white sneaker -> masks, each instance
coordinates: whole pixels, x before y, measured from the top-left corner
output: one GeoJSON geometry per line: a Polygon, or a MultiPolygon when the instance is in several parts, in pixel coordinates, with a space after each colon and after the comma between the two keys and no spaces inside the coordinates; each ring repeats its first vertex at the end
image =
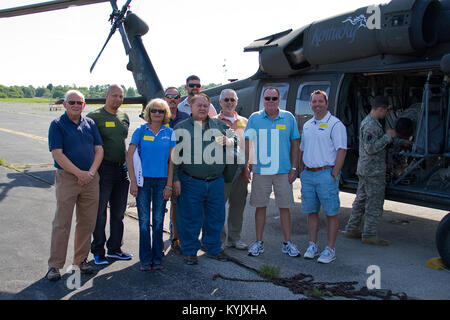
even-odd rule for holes
{"type": "Polygon", "coordinates": [[[309,259],[313,259],[317,256],[319,255],[318,250],[318,249],[317,245],[313,242],[309,242],[309,246],[306,251],[304,255],[304,258],[309,259]]]}
{"type": "Polygon", "coordinates": [[[240,240],[236,241],[232,243],[232,247],[233,247],[239,250],[244,250],[248,248],[248,245],[240,240]]]}
{"type": "Polygon", "coordinates": [[[286,242],[288,243],[283,243],[282,248],[282,253],[285,253],[292,257],[296,257],[300,255],[300,253],[296,246],[290,241],[286,242]]]}
{"type": "Polygon", "coordinates": [[[336,258],[335,254],[335,250],[330,248],[327,246],[324,251],[323,250],[321,254],[317,261],[320,263],[324,263],[326,264],[331,262],[335,260],[336,258]]]}
{"type": "Polygon", "coordinates": [[[253,256],[258,256],[264,252],[263,242],[259,240],[258,240],[254,242],[248,251],[248,255],[253,256]]]}

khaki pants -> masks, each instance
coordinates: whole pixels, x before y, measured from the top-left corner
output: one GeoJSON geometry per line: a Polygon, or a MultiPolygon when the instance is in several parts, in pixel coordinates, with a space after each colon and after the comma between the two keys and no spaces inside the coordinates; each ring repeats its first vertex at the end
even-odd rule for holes
{"type": "Polygon", "coordinates": [[[222,231],[221,239],[223,243],[229,242],[233,242],[237,241],[241,239],[241,235],[243,220],[243,215],[246,203],[247,194],[248,194],[247,188],[248,184],[245,180],[241,173],[233,183],[225,183],[225,202],[229,201],[229,208],[225,225],[222,231]],[[228,235],[228,240],[226,236],[226,235],[228,235]]]}
{"type": "Polygon", "coordinates": [[[88,256],[90,249],[91,238],[96,222],[99,199],[99,176],[96,172],[95,178],[88,184],[83,186],[77,185],[77,179],[74,175],[63,170],[57,170],[56,175],[56,192],[57,206],[52,226],[52,230],[50,256],[48,263],[50,268],[63,269],[66,258],[74,207],[76,206],[76,221],[73,265],[80,265],[88,256]]]}

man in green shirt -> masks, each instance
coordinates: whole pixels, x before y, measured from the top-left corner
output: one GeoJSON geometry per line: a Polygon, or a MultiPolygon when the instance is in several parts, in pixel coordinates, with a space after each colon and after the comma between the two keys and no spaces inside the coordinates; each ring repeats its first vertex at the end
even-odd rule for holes
{"type": "Polygon", "coordinates": [[[93,235],[93,240],[91,244],[91,251],[94,256],[95,264],[101,265],[109,263],[106,257],[121,260],[130,260],[133,255],[125,253],[121,250],[124,227],[123,223],[124,213],[126,209],[128,196],[129,182],[125,165],[125,157],[126,153],[125,140],[127,136],[130,122],[127,114],[119,110],[123,100],[123,89],[117,85],[111,85],[106,94],[106,102],[104,106],[86,115],[95,121],[104,142],[104,157],[98,172],[100,176],[100,192],[99,205],[96,226],[93,235]],[[110,206],[110,238],[106,240],[105,228],[107,219],[107,209],[108,201],[110,206]],[[105,257],[105,242],[108,251],[105,257]]]}
{"type": "Polygon", "coordinates": [[[209,97],[201,93],[193,96],[191,103],[192,112],[191,117],[178,123],[174,128],[177,142],[172,159],[174,163],[174,176],[173,191],[177,197],[177,230],[186,264],[192,265],[197,263],[197,252],[203,244],[208,256],[221,261],[228,261],[227,257],[221,250],[221,233],[225,220],[224,180],[225,160],[227,150],[237,145],[237,140],[236,136],[229,126],[218,119],[210,118],[208,114],[210,103],[209,97]],[[202,243],[198,239],[202,230],[202,243]]]}

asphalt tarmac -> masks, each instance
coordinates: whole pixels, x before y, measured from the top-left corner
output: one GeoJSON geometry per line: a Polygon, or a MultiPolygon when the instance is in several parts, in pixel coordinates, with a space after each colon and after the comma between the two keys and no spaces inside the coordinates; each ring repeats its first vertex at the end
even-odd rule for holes
{"type": "MultiPolygon", "coordinates": [[[[164,230],[165,252],[162,271],[140,272],[138,250],[139,244],[137,215],[133,196],[129,197],[125,228],[123,250],[134,255],[131,261],[113,261],[107,266],[94,266],[92,254],[88,257],[95,269],[94,275],[82,275],[79,284],[73,272],[69,271],[73,254],[73,221],[71,237],[63,278],[55,284],[44,279],[47,270],[52,222],[56,206],[54,181],[55,171],[47,140],[48,125],[64,110],[52,111],[44,104],[24,104],[0,103],[0,158],[5,159],[0,171],[0,300],[182,300],[176,311],[196,313],[191,307],[200,301],[251,301],[261,308],[267,300],[296,300],[316,298],[331,300],[366,299],[379,300],[391,291],[395,300],[401,298],[433,300],[450,300],[450,270],[434,270],[426,266],[427,259],[439,256],[435,247],[435,232],[440,219],[448,212],[389,201],[385,201],[385,210],[380,226],[380,234],[392,244],[387,247],[365,245],[356,239],[347,239],[339,232],[336,247],[337,260],[329,264],[320,264],[315,260],[307,260],[302,257],[292,258],[281,252],[282,238],[279,215],[272,199],[268,208],[264,237],[265,252],[260,257],[249,257],[246,252],[232,248],[225,249],[232,261],[220,262],[209,258],[199,250],[199,264],[194,266],[185,265],[181,256],[169,250],[169,215],[166,214],[164,230]],[[279,276],[286,281],[270,281],[260,276],[257,271],[262,267],[279,268],[279,276]],[[380,290],[374,291],[378,296],[354,295],[355,291],[374,283],[374,275],[379,275],[380,290]],[[335,287],[343,288],[341,295],[336,294],[335,287]],[[327,288],[320,287],[321,283],[329,283],[327,288]]],[[[295,205],[292,209],[292,239],[303,255],[308,245],[306,217],[301,214],[300,184],[298,178],[294,185],[295,205]]],[[[242,240],[249,245],[255,240],[254,209],[248,205],[245,210],[242,240]]],[[[341,192],[340,230],[343,229],[351,211],[351,206],[355,195],[341,192]]],[[[128,138],[143,121],[138,116],[140,108],[122,109],[128,113],[132,122],[128,138]]],[[[323,249],[327,239],[325,217],[320,214],[319,249],[323,249]]],[[[85,112],[96,108],[88,106],[85,112]]]]}

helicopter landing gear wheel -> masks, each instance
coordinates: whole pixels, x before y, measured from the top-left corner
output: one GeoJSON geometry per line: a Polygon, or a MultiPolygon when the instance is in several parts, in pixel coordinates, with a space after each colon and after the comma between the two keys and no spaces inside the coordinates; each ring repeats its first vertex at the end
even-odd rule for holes
{"type": "Polygon", "coordinates": [[[436,243],[437,249],[445,265],[450,269],[450,213],[448,213],[441,221],[438,226],[436,234],[436,243]]]}

